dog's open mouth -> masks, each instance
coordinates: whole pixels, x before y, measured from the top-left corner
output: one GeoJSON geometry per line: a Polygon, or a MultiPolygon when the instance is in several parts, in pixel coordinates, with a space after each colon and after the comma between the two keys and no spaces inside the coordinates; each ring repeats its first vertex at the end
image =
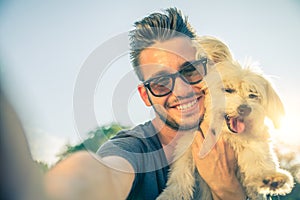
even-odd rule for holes
{"type": "Polygon", "coordinates": [[[243,132],[245,130],[245,126],[243,118],[237,117],[231,117],[227,115],[225,115],[225,118],[227,125],[228,128],[231,132],[236,133],[238,134],[243,132]]]}

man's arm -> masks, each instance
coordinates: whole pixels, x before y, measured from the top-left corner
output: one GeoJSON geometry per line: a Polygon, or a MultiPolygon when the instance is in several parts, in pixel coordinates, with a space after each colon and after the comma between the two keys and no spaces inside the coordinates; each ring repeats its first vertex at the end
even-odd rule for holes
{"type": "Polygon", "coordinates": [[[62,161],[50,170],[45,177],[45,185],[46,191],[51,200],[78,200],[87,199],[91,200],[108,199],[125,199],[129,193],[135,176],[134,171],[130,163],[122,157],[113,156],[105,157],[100,161],[95,158],[96,155],[92,155],[88,152],[79,152],[72,155],[68,158],[62,161]]]}
{"type": "Polygon", "coordinates": [[[228,200],[226,199],[235,200],[241,200],[246,199],[245,193],[235,174],[237,164],[233,149],[227,144],[222,140],[218,140],[218,141],[210,152],[203,158],[199,159],[199,153],[201,149],[203,141],[202,135],[200,133],[195,136],[195,141],[192,148],[194,158],[196,165],[198,171],[201,176],[209,186],[211,190],[214,200],[228,200]]]}

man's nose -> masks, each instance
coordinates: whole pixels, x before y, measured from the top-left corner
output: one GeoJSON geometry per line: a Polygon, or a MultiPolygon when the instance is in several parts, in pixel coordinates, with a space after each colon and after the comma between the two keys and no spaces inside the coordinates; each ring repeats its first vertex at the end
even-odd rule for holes
{"type": "Polygon", "coordinates": [[[173,94],[176,96],[185,96],[190,93],[194,91],[193,90],[192,86],[184,81],[182,77],[178,76],[179,77],[176,77],[174,85],[173,94]]]}

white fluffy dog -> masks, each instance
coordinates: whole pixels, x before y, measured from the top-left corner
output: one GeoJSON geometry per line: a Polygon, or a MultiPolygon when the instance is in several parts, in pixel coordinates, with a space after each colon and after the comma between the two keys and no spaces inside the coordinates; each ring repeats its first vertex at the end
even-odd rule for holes
{"type": "MultiPolygon", "coordinates": [[[[266,194],[277,195],[283,195],[289,193],[293,186],[293,179],[290,173],[280,168],[277,158],[272,149],[268,128],[265,124],[265,117],[271,119],[275,127],[279,126],[280,118],[284,113],[283,104],[268,80],[259,73],[249,68],[243,68],[238,63],[233,61],[226,45],[214,38],[206,38],[201,42],[202,46],[207,52],[209,58],[217,63],[210,70],[203,83],[203,88],[205,92],[205,103],[206,111],[203,122],[201,124],[201,129],[205,135],[205,139],[199,157],[205,156],[220,137],[232,146],[236,154],[238,165],[238,170],[237,175],[247,195],[251,199],[262,199],[266,194]]],[[[194,179],[195,165],[192,157],[191,148],[191,144],[193,139],[193,135],[185,135],[179,140],[174,153],[175,161],[171,167],[166,188],[158,198],[159,200],[168,199],[193,199],[193,191],[195,187],[208,187],[204,185],[195,186],[195,177],[194,179]]],[[[202,195],[201,199],[209,199],[208,191],[202,195]]]]}

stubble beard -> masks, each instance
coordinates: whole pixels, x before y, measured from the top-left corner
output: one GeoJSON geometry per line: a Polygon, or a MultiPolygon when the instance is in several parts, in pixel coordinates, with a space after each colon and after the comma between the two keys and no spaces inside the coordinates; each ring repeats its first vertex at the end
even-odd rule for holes
{"type": "Polygon", "coordinates": [[[198,118],[195,122],[190,124],[180,123],[176,122],[176,120],[172,118],[168,115],[161,112],[153,104],[153,108],[158,117],[169,127],[174,130],[179,131],[183,131],[198,130],[202,121],[203,121],[204,115],[203,113],[201,116],[197,117],[198,118]]]}

